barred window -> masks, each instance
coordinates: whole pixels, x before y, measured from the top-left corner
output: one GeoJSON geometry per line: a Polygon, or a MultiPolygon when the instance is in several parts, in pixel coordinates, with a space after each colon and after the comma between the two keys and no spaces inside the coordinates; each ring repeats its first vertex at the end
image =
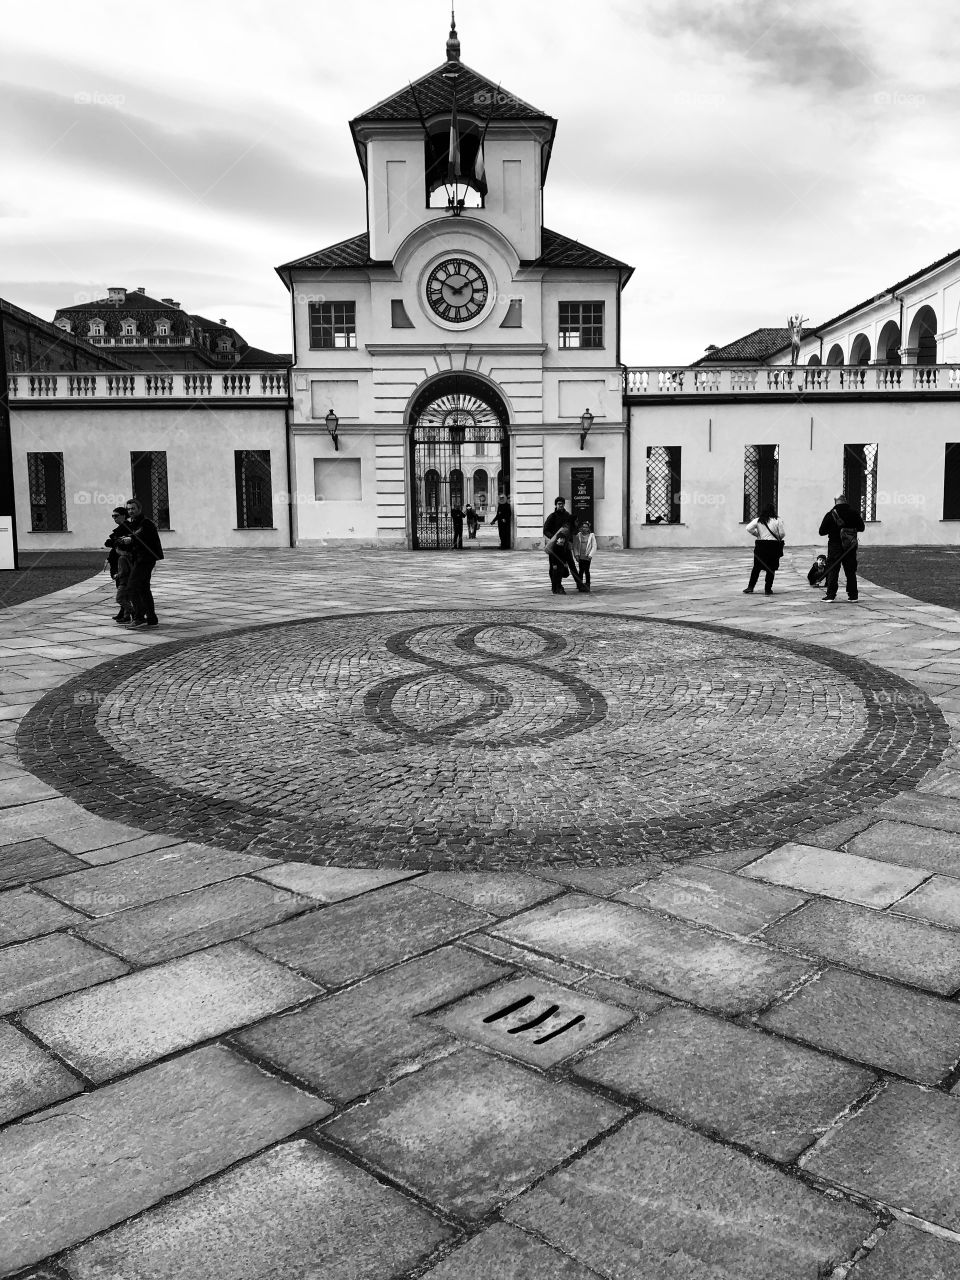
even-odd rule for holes
{"type": "Polygon", "coordinates": [[[311,303],[309,312],[310,326],[310,348],[315,349],[353,349],[357,348],[356,325],[356,303],[351,302],[311,303]]]}
{"type": "Polygon", "coordinates": [[[237,450],[235,454],[235,467],[237,502],[237,528],[242,529],[272,528],[273,519],[270,450],[237,450]]]}
{"type": "Polygon", "coordinates": [[[170,530],[170,519],[167,474],[167,456],[165,451],[149,451],[145,452],[130,452],[131,468],[132,496],[141,502],[145,514],[161,530],[170,530]]]}
{"type": "Polygon", "coordinates": [[[28,478],[31,514],[31,529],[35,532],[66,532],[67,526],[63,453],[59,452],[27,453],[28,478]]]}
{"type": "Polygon", "coordinates": [[[646,489],[646,524],[679,523],[681,511],[681,446],[648,446],[646,453],[647,466],[646,489]]]}
{"type": "Polygon", "coordinates": [[[575,302],[559,302],[559,347],[564,348],[598,349],[604,347],[604,302],[581,303],[575,302]]]}
{"type": "Polygon", "coordinates": [[[960,442],[947,442],[945,446],[943,513],[943,520],[960,520],[960,442]]]}
{"type": "Polygon", "coordinates": [[[865,522],[876,521],[878,462],[878,444],[845,444],[843,464],[843,492],[852,508],[860,513],[865,522]]]}
{"type": "Polygon", "coordinates": [[[745,445],[744,476],[743,522],[751,522],[769,504],[778,510],[778,481],[779,445],[745,445]]]}

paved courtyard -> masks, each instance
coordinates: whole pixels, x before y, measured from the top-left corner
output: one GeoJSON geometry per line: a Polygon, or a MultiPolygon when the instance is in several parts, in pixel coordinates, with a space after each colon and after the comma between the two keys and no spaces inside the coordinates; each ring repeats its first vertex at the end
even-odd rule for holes
{"type": "Polygon", "coordinates": [[[791,552],[770,598],[742,596],[748,554],[718,551],[601,553],[591,595],[551,596],[543,554],[319,552],[173,552],[156,575],[160,628],[119,629],[103,575],[0,614],[0,1275],[124,1279],[429,1280],[722,1280],[947,1280],[960,1265],[960,614],[864,583],[860,602],[825,605],[804,581],[810,555],[791,552]]]}

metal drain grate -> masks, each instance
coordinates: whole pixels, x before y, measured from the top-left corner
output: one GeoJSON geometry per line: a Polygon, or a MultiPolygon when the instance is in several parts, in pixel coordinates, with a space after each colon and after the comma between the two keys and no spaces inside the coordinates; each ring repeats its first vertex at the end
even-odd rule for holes
{"type": "Polygon", "coordinates": [[[610,1033],[632,1019],[630,1012],[545,981],[523,977],[467,998],[430,1018],[450,1031],[540,1067],[548,1067],[610,1033]]]}

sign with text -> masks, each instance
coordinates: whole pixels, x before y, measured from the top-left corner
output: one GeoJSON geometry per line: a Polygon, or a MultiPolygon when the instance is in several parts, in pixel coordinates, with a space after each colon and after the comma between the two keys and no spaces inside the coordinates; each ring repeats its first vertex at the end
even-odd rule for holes
{"type": "Polygon", "coordinates": [[[588,521],[595,530],[594,511],[594,467],[576,467],[571,469],[571,508],[576,529],[584,521],[588,521]]]}

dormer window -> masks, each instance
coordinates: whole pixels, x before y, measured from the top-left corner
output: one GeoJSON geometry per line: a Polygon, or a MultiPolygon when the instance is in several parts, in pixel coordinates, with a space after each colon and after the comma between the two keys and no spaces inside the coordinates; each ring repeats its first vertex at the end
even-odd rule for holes
{"type": "Polygon", "coordinates": [[[122,325],[122,335],[125,337],[130,337],[135,336],[136,328],[134,321],[124,321],[122,325]]]}
{"type": "Polygon", "coordinates": [[[160,320],[156,322],[155,328],[155,332],[158,337],[168,337],[170,334],[170,326],[168,321],[164,320],[160,320]]]}

